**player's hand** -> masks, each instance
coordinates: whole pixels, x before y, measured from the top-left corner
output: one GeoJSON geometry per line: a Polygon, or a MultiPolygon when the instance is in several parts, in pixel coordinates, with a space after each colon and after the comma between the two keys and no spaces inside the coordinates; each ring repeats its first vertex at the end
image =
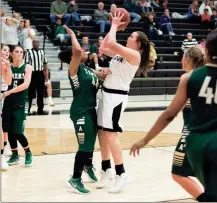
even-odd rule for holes
{"type": "Polygon", "coordinates": [[[7,91],[3,93],[2,98],[4,99],[11,94],[10,91],[7,91]]]}
{"type": "Polygon", "coordinates": [[[104,75],[106,76],[112,73],[111,69],[109,68],[102,68],[101,71],[103,74],[104,75]]]}
{"type": "Polygon", "coordinates": [[[123,12],[122,16],[120,12],[115,12],[110,14],[112,19],[112,25],[118,26],[116,27],[118,28],[120,26],[125,24],[125,22],[121,22],[122,18],[124,17],[124,13],[123,12]]]}
{"type": "Polygon", "coordinates": [[[64,25],[63,26],[68,34],[71,36],[75,34],[70,28],[67,27],[69,26],[64,25]]]}
{"type": "Polygon", "coordinates": [[[135,158],[137,152],[137,155],[139,155],[139,152],[141,148],[142,148],[147,144],[144,139],[140,139],[142,140],[139,140],[132,144],[130,151],[130,155],[134,154],[133,155],[135,158]]]}

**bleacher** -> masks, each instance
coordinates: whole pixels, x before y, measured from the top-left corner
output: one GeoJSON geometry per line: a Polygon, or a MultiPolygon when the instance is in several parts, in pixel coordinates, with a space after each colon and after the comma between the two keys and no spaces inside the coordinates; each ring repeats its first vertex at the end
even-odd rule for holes
{"type": "MultiPolygon", "coordinates": [[[[188,32],[192,32],[194,37],[199,41],[207,36],[209,31],[201,29],[199,24],[190,23],[185,19],[172,19],[172,24],[176,35],[172,38],[172,42],[169,42],[169,35],[161,35],[159,41],[153,41],[156,46],[156,50],[158,57],[158,70],[151,70],[148,74],[148,78],[135,78],[131,85],[130,95],[172,95],[175,93],[180,77],[183,73],[181,65],[180,58],[176,53],[179,53],[182,42],[185,39],[188,32]]],[[[16,11],[21,13],[26,18],[30,18],[32,22],[36,27],[38,31],[42,31],[46,30],[46,27],[50,25],[49,12],[50,14],[50,7],[52,0],[39,0],[35,1],[29,0],[7,0],[10,6],[16,11]]],[[[85,15],[89,16],[93,16],[94,11],[97,7],[98,0],[81,0],[77,1],[79,8],[79,15],[81,16],[85,15]]],[[[184,0],[180,1],[176,0],[169,0],[168,8],[170,9],[170,13],[175,12],[182,14],[186,14],[189,7],[193,0],[184,0]]],[[[76,26],[72,29],[80,31],[84,34],[89,36],[91,42],[96,42],[98,37],[100,36],[99,29],[92,21],[88,26],[76,26]]],[[[135,23],[130,22],[125,32],[119,32],[117,35],[117,39],[119,43],[124,44],[130,33],[136,30],[142,30],[143,26],[143,22],[135,23]]],[[[160,17],[164,12],[164,8],[157,8],[155,10],[157,21],[159,21],[160,17]]],[[[110,8],[109,0],[102,0],[105,4],[105,8],[108,12],[110,8]]],[[[61,90],[56,89],[54,92],[54,97],[59,96],[61,90]]],[[[59,81],[53,81],[53,83],[56,88],[60,88],[59,81]]],[[[122,7],[121,2],[117,0],[116,3],[118,7],[122,7]]],[[[57,41],[53,41],[55,45],[59,45],[57,41]]]]}

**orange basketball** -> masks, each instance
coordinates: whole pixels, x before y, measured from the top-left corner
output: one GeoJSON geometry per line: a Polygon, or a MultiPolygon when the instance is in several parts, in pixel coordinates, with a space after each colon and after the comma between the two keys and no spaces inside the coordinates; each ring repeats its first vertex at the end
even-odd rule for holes
{"type": "MultiPolygon", "coordinates": [[[[117,8],[116,11],[117,13],[120,12],[122,16],[123,12],[124,14],[124,15],[122,19],[123,20],[121,21],[126,23],[124,24],[120,26],[119,26],[118,30],[124,30],[130,22],[131,18],[130,20],[130,15],[128,11],[126,9],[122,8],[117,8]]],[[[110,13],[109,18],[109,19],[112,24],[112,20],[111,15],[110,13]]]]}

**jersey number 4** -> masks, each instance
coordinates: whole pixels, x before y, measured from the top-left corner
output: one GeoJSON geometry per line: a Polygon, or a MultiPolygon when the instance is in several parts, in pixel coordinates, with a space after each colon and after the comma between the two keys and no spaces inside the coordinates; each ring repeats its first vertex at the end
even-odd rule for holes
{"type": "Polygon", "coordinates": [[[216,83],[216,88],[215,93],[213,89],[214,88],[209,87],[210,82],[212,78],[209,76],[208,75],[205,79],[201,88],[198,96],[201,97],[207,98],[206,99],[206,104],[211,104],[213,103],[213,99],[214,99],[214,103],[217,104],[217,80],[216,83]]]}

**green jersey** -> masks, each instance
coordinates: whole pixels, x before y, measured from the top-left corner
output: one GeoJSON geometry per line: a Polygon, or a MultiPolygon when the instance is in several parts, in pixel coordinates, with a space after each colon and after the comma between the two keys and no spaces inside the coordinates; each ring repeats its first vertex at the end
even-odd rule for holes
{"type": "Polygon", "coordinates": [[[214,129],[217,129],[217,68],[207,66],[203,66],[193,71],[189,79],[187,86],[187,90],[188,96],[191,102],[191,106],[192,110],[191,118],[188,126],[190,131],[196,131],[205,132],[210,131],[214,129]]]}
{"type": "Polygon", "coordinates": [[[73,77],[69,76],[70,83],[72,88],[73,96],[73,101],[71,105],[70,112],[70,116],[73,117],[77,117],[85,114],[87,111],[95,109],[96,105],[96,96],[98,84],[98,79],[96,75],[89,68],[82,64],[80,64],[78,70],[77,74],[73,77]]]}
{"type": "Polygon", "coordinates": [[[183,116],[184,126],[187,126],[190,120],[190,117],[192,112],[191,107],[190,100],[188,100],[186,105],[182,111],[183,116]]]}
{"type": "MultiPolygon", "coordinates": [[[[11,65],[12,77],[12,82],[10,86],[9,85],[9,90],[10,90],[17,87],[18,86],[24,83],[25,72],[26,66],[26,65],[28,65],[23,63],[22,65],[18,67],[13,67],[15,66],[11,65]]],[[[24,89],[26,90],[9,95],[15,99],[14,101],[22,101],[26,99],[28,99],[28,89],[24,89]]]]}

